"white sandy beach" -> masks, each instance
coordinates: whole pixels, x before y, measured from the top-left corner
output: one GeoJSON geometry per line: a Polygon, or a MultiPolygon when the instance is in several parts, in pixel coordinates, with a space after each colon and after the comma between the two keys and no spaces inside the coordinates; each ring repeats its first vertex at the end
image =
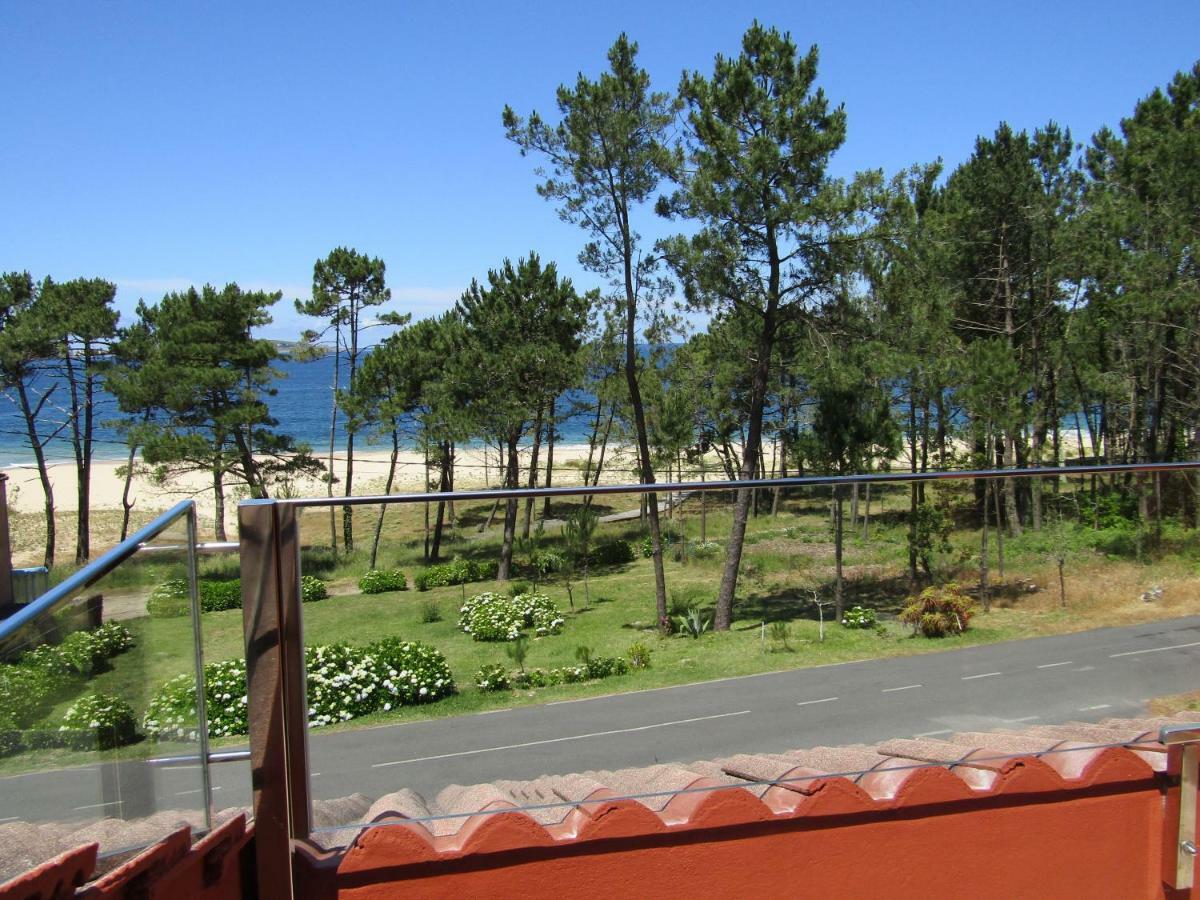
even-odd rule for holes
{"type": "MultiPolygon", "coordinates": [[[[147,476],[135,477],[130,492],[140,513],[165,509],[182,499],[194,499],[202,516],[211,516],[214,506],[210,476],[200,471],[179,477],[161,486],[147,476]]],[[[456,460],[456,489],[475,488],[499,484],[496,451],[474,447],[458,449],[456,460]]],[[[33,464],[7,467],[9,504],[16,512],[40,514],[45,504],[37,469],[33,464]]],[[[116,459],[93,462],[90,507],[94,510],[120,510],[125,478],[118,471],[125,463],[116,459]]],[[[354,494],[382,493],[391,454],[375,449],[354,454],[354,494]]],[[[57,511],[74,512],[78,508],[75,464],[61,461],[48,467],[57,511]]],[[[579,483],[581,470],[588,453],[587,445],[556,445],[554,449],[554,482],[562,484],[579,483]]],[[[424,490],[424,459],[418,452],[401,452],[392,493],[409,493],[424,490]]],[[[615,481],[630,480],[631,453],[616,451],[610,446],[605,461],[605,471],[615,481]]],[[[309,478],[294,485],[293,493],[298,496],[325,496],[327,488],[324,482],[309,478]]],[[[338,480],[334,493],[342,494],[345,468],[344,453],[334,459],[338,480]]],[[[226,500],[227,514],[232,525],[238,495],[233,486],[228,486],[226,500]]],[[[521,467],[528,466],[530,447],[521,450],[521,467]]],[[[544,471],[547,448],[542,447],[538,466],[544,471]]]]}

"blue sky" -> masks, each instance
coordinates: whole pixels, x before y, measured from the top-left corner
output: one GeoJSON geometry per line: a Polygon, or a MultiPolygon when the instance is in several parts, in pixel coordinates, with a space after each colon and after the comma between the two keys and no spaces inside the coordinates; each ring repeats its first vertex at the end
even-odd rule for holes
{"type": "MultiPolygon", "coordinates": [[[[237,281],[244,286],[284,290],[286,299],[308,291],[313,261],[339,244],[384,257],[397,308],[422,316],[447,308],[471,279],[503,260],[536,250],[588,289],[598,283],[574,261],[583,237],[534,192],[534,165],[504,139],[499,117],[503,105],[553,114],[555,86],[603,68],[606,49],[622,29],[640,43],[642,61],[659,89],[673,89],[683,68],[710,71],[715,52],[733,53],[753,16],[791,32],[800,47],[821,46],[820,84],[848,110],[849,136],[833,165],[836,175],[879,166],[888,172],[941,156],[951,167],[968,156],[975,138],[1005,120],[1029,130],[1054,118],[1084,141],[1102,124],[1116,125],[1139,98],[1200,58],[1200,3],[863,3],[499,3],[220,3],[0,2],[4,39],[0,76],[7,135],[0,143],[0,270],[27,269],[37,277],[103,276],[118,283],[121,308],[193,283],[237,281]]],[[[303,326],[287,304],[278,306],[271,336],[295,337],[303,326]]],[[[646,214],[643,231],[652,237],[670,227],[646,214]]]]}

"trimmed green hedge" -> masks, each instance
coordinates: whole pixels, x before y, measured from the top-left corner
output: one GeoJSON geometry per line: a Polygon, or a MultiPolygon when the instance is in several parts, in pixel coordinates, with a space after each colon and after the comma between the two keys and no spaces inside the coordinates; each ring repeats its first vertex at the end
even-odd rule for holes
{"type": "Polygon", "coordinates": [[[446,563],[429,566],[414,575],[413,582],[417,591],[424,591],[433,588],[495,579],[498,572],[498,563],[494,561],[479,562],[472,560],[459,558],[446,563]]]}

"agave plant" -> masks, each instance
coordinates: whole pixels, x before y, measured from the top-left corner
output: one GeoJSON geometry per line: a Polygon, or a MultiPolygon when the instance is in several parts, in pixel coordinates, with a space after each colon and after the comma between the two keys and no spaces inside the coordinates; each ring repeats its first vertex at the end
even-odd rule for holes
{"type": "Polygon", "coordinates": [[[711,618],[703,615],[698,608],[690,607],[685,614],[676,616],[675,619],[677,630],[681,633],[690,635],[694,639],[698,639],[711,625],[711,618]]]}

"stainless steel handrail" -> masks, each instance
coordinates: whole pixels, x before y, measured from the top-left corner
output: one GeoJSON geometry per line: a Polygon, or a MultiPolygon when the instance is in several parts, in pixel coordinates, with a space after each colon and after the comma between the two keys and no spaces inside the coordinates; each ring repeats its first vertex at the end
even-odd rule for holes
{"type": "Polygon", "coordinates": [[[194,511],[195,501],[187,500],[179,503],[105,553],[65,579],[0,623],[0,640],[5,639],[37,619],[53,611],[115,570],[120,564],[140,550],[142,544],[155,538],[182,517],[194,511]]]}
{"type": "Polygon", "coordinates": [[[296,510],[311,507],[343,507],[432,502],[717,491],[790,488],[845,484],[876,484],[995,478],[1076,478],[1103,474],[1152,475],[1177,471],[1200,471],[1200,461],[1014,469],[956,470],[929,472],[884,472],[845,476],[811,476],[753,480],[559,486],[547,488],[515,488],[411,494],[247,500],[239,504],[239,529],[250,726],[249,736],[256,829],[256,856],[260,883],[269,884],[282,895],[292,896],[292,841],[308,838],[312,831],[311,793],[307,740],[307,694],[303,661],[303,627],[300,591],[300,544],[296,510]]]}
{"type": "Polygon", "coordinates": [[[996,478],[1074,477],[1101,474],[1129,474],[1200,470],[1200,461],[1110,464],[1083,466],[970,470],[945,470],[921,472],[893,471],[846,475],[828,475],[724,481],[678,482],[560,486],[543,488],[502,488],[465,491],[335,497],[315,497],[241,501],[240,507],[261,503],[297,507],[335,507],[425,502],[539,498],[625,494],[666,493],[807,487],[841,484],[872,484],[996,478]]]}

